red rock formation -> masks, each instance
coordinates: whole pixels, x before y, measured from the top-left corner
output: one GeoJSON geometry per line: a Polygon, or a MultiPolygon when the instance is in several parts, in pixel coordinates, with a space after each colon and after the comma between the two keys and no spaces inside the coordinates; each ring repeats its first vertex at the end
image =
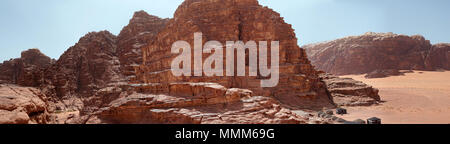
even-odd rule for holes
{"type": "Polygon", "coordinates": [[[99,32],[90,33],[80,39],[80,41],[74,46],[68,49],[58,60],[53,66],[46,71],[46,79],[49,84],[53,86],[56,96],[63,97],[72,94],[84,94],[89,95],[93,94],[93,91],[107,86],[111,82],[118,81],[121,79],[118,75],[119,71],[118,67],[119,65],[119,61],[116,55],[117,46],[115,45],[116,37],[107,31],[103,31],[99,32]]]}
{"type": "Polygon", "coordinates": [[[45,96],[38,89],[26,87],[21,87],[13,85],[8,85],[0,84],[0,124],[38,124],[36,123],[44,124],[48,122],[49,120],[47,109],[46,110],[47,105],[45,102],[45,96]]]}
{"type": "Polygon", "coordinates": [[[427,68],[425,61],[431,48],[430,42],[421,36],[412,36],[398,35],[390,33],[367,33],[360,36],[352,36],[328,42],[308,45],[304,46],[313,65],[318,69],[335,75],[358,74],[368,73],[377,70],[387,69],[410,70],[426,70],[427,68]]]}
{"type": "Polygon", "coordinates": [[[152,16],[143,11],[137,11],[134,15],[127,26],[124,27],[120,33],[117,38],[117,51],[121,65],[121,71],[125,76],[130,77],[135,77],[135,72],[134,67],[138,66],[142,64],[142,53],[141,48],[145,46],[154,39],[154,36],[162,29],[163,29],[169,20],[170,19],[162,19],[155,16],[152,16]]]}
{"type": "Polygon", "coordinates": [[[433,45],[429,53],[425,64],[426,64],[427,69],[439,69],[450,70],[450,44],[448,43],[441,43],[443,44],[439,44],[433,45]]]}
{"type": "Polygon", "coordinates": [[[51,98],[49,101],[50,105],[49,110],[52,111],[81,110],[85,107],[84,101],[95,95],[96,91],[124,80],[123,79],[119,71],[120,64],[119,59],[116,54],[117,50],[116,43],[116,37],[107,31],[100,32],[93,32],[88,34],[80,39],[79,42],[67,50],[57,61],[57,62],[45,71],[45,83],[41,88],[44,93],[51,98]]]}
{"type": "MultiPolygon", "coordinates": [[[[205,1],[192,1],[188,0],[181,5],[177,11],[174,18],[170,20],[166,27],[158,33],[154,40],[150,40],[149,45],[143,48],[143,58],[144,64],[137,69],[137,82],[146,82],[142,84],[131,84],[132,91],[126,84],[119,87],[107,87],[100,90],[84,104],[93,105],[100,105],[98,110],[95,109],[82,113],[81,117],[73,119],[69,123],[204,123],[315,123],[329,121],[324,119],[317,120],[297,115],[284,106],[299,108],[315,109],[334,106],[326,93],[325,87],[318,77],[316,72],[309,63],[303,50],[298,47],[293,30],[274,12],[269,9],[260,7],[256,0],[241,1],[227,0],[225,4],[217,2],[205,1]],[[170,52],[171,44],[178,40],[187,40],[192,42],[193,33],[201,31],[207,37],[203,40],[245,40],[281,40],[281,79],[279,88],[263,89],[258,85],[260,80],[256,77],[230,77],[226,78],[216,77],[199,77],[195,78],[177,77],[171,76],[169,63],[175,57],[170,52]],[[111,95],[113,101],[109,104],[102,97],[111,95]],[[256,17],[253,11],[264,15],[256,17]],[[253,95],[275,96],[272,98],[253,95]],[[230,22],[224,22],[228,18],[232,18],[230,22]]],[[[130,45],[130,42],[123,45],[130,45]]]]}
{"type": "MultiPolygon", "coordinates": [[[[296,37],[291,25],[285,23],[282,17],[277,13],[266,7],[259,5],[257,0],[235,0],[213,1],[186,0],[179,7],[165,28],[159,33],[151,44],[143,49],[143,55],[144,64],[137,69],[136,74],[139,81],[146,83],[158,83],[168,87],[171,83],[184,82],[211,82],[220,84],[227,88],[239,88],[250,89],[256,95],[273,96],[284,104],[299,108],[316,108],[331,107],[332,103],[325,92],[325,87],[318,77],[316,72],[311,65],[305,54],[304,50],[298,47],[296,37]],[[237,41],[241,40],[245,42],[250,40],[259,41],[280,41],[280,81],[278,86],[273,88],[261,88],[260,83],[262,77],[174,77],[170,70],[170,63],[177,55],[172,54],[170,50],[173,43],[179,40],[184,40],[190,43],[193,49],[193,37],[195,32],[203,32],[203,43],[210,40],[216,40],[224,43],[227,41],[237,41]]],[[[204,55],[204,59],[209,55],[204,55]]]]}
{"type": "Polygon", "coordinates": [[[333,98],[334,103],[335,103],[339,106],[365,106],[377,104],[382,100],[378,94],[379,90],[365,84],[359,81],[354,80],[350,78],[341,78],[328,74],[321,74],[320,76],[325,83],[327,84],[327,88],[330,94],[333,98]]]}
{"type": "Polygon", "coordinates": [[[168,20],[151,16],[144,12],[140,11],[135,13],[134,17],[130,20],[130,24],[123,29],[118,37],[117,37],[106,31],[90,33],[80,39],[78,43],[69,49],[54,63],[47,57],[42,54],[37,50],[33,49],[22,53],[22,58],[8,61],[0,65],[0,69],[3,73],[0,76],[2,83],[15,83],[27,86],[41,87],[44,93],[49,95],[48,103],[50,103],[49,108],[50,112],[61,111],[68,111],[81,110],[81,114],[92,112],[102,106],[106,106],[110,102],[118,98],[126,84],[129,78],[124,76],[132,76],[134,72],[130,73],[130,69],[134,71],[133,67],[141,63],[142,61],[141,47],[145,45],[152,40],[155,34],[164,27],[168,20]]]}
{"type": "MultiPolygon", "coordinates": [[[[299,48],[297,44],[297,39],[290,25],[285,23],[282,17],[277,13],[266,7],[260,6],[257,0],[226,0],[220,1],[194,0],[186,0],[177,10],[173,19],[162,19],[149,15],[144,12],[136,12],[129,25],[125,27],[117,37],[106,31],[90,33],[80,39],[78,43],[69,49],[60,57],[56,63],[41,71],[44,75],[40,88],[47,96],[41,100],[47,104],[46,111],[53,112],[51,123],[206,123],[288,123],[292,124],[305,123],[335,123],[336,117],[321,118],[309,114],[299,115],[289,109],[299,109],[299,108],[311,110],[334,107],[333,98],[327,93],[326,86],[307,58],[304,50],[299,48]],[[210,40],[227,41],[280,41],[280,77],[279,86],[272,88],[261,88],[260,81],[265,78],[260,76],[254,77],[249,76],[241,77],[174,77],[170,71],[170,63],[177,55],[171,54],[170,49],[174,41],[185,40],[193,44],[193,36],[195,32],[203,32],[203,43],[210,40]],[[136,78],[133,78],[134,73],[130,71],[132,67],[141,64],[136,70],[136,78]],[[60,111],[62,116],[57,116],[60,111]],[[138,55],[142,53],[142,58],[138,55]]],[[[22,117],[17,121],[8,116],[8,120],[25,122],[25,115],[21,113],[22,117]]],[[[361,89],[355,89],[355,93],[359,93],[361,89]]]]}
{"type": "Polygon", "coordinates": [[[304,124],[309,122],[308,118],[298,116],[291,111],[283,107],[273,99],[266,97],[248,97],[248,94],[242,93],[236,93],[240,96],[246,97],[241,100],[239,97],[232,98],[225,102],[206,105],[197,105],[195,101],[191,102],[185,100],[177,97],[172,97],[164,95],[137,95],[131,96],[125,99],[119,99],[112,103],[112,107],[100,112],[98,115],[89,119],[88,123],[142,123],[187,124],[228,124],[232,123],[237,124],[274,124],[278,123],[291,124],[304,124]],[[177,105],[182,103],[186,105],[177,105]]]}
{"type": "Polygon", "coordinates": [[[411,70],[405,70],[389,69],[382,69],[380,70],[376,70],[365,75],[365,78],[369,79],[376,78],[383,78],[391,76],[401,76],[405,74],[406,73],[414,72],[411,70]]]}
{"type": "Polygon", "coordinates": [[[41,85],[43,81],[43,75],[42,71],[50,66],[53,62],[53,60],[43,54],[37,49],[30,49],[21,53],[21,58],[14,59],[7,61],[3,62],[0,66],[0,79],[5,83],[17,84],[24,86],[32,86],[36,87],[41,85]]]}

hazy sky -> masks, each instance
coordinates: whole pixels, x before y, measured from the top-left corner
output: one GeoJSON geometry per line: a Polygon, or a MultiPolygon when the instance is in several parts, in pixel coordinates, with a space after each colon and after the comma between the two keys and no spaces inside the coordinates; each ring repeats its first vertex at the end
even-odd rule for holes
{"type": "MultiPolygon", "coordinates": [[[[20,57],[20,52],[30,48],[38,48],[47,55],[53,58],[57,58],[66,50],[77,42],[82,36],[91,31],[107,30],[117,35],[120,31],[129,21],[135,11],[144,10],[150,14],[165,18],[172,17],[177,7],[184,0],[0,0],[0,61],[20,57]]],[[[410,35],[419,34],[423,35],[433,43],[450,42],[450,0],[444,0],[259,0],[262,5],[268,6],[278,12],[285,18],[286,22],[292,24],[297,34],[300,45],[330,40],[350,35],[359,35],[368,31],[379,32],[391,32],[410,35]]]]}

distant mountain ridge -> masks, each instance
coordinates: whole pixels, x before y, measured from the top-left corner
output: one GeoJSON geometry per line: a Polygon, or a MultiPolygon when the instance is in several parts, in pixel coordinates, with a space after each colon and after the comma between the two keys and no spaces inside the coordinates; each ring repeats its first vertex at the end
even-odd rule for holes
{"type": "Polygon", "coordinates": [[[368,33],[358,36],[351,36],[331,41],[302,46],[306,49],[309,58],[314,66],[318,69],[333,74],[340,75],[369,73],[374,71],[391,69],[400,70],[437,70],[441,69],[450,70],[450,44],[439,44],[433,45],[422,36],[418,35],[412,36],[401,35],[390,33],[368,33]]]}

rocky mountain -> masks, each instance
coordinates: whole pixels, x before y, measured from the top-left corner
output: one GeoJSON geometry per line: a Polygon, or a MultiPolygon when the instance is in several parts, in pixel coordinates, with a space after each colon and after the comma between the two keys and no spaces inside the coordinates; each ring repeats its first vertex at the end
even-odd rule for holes
{"type": "MultiPolygon", "coordinates": [[[[143,46],[143,64],[136,69],[136,81],[125,87],[121,87],[117,94],[119,98],[96,111],[73,120],[72,123],[207,123],[318,123],[315,121],[330,123],[334,121],[312,116],[300,116],[291,111],[291,108],[317,109],[336,107],[327,93],[325,84],[320,79],[317,72],[312,67],[304,51],[298,47],[294,32],[290,25],[285,23],[279,14],[267,8],[260,6],[256,0],[227,0],[222,2],[212,1],[200,1],[186,0],[177,10],[174,16],[147,46],[143,46]],[[261,77],[174,77],[170,71],[170,63],[176,55],[170,53],[171,44],[179,40],[185,40],[192,43],[194,32],[202,32],[204,41],[212,40],[225,41],[237,41],[241,40],[245,42],[249,40],[261,41],[281,40],[280,61],[280,85],[275,88],[264,88],[260,86],[261,77]]],[[[114,90],[104,90],[108,93],[114,90]]]]}
{"type": "Polygon", "coordinates": [[[431,43],[422,36],[417,35],[413,36],[400,35],[389,33],[370,33],[370,32],[360,36],[352,36],[326,42],[316,44],[306,45],[302,48],[305,48],[313,65],[318,69],[329,73],[338,75],[357,74],[361,74],[368,73],[379,70],[393,69],[400,70],[425,70],[448,69],[447,65],[448,59],[448,45],[442,44],[433,46],[431,43]]]}
{"type": "Polygon", "coordinates": [[[133,17],[130,21],[129,25],[125,26],[119,35],[115,36],[107,31],[95,32],[89,33],[80,39],[79,42],[65,52],[52,67],[46,70],[46,84],[42,90],[48,95],[59,98],[54,100],[56,107],[53,109],[81,109],[85,110],[93,108],[94,110],[104,103],[112,101],[115,97],[113,96],[97,95],[99,91],[128,83],[130,77],[134,77],[134,67],[142,63],[141,47],[145,45],[152,40],[154,35],[163,27],[168,20],[149,15],[146,12],[140,11],[135,13],[133,17]]]}
{"type": "Polygon", "coordinates": [[[92,32],[81,38],[77,44],[67,50],[56,62],[52,67],[46,70],[46,78],[48,85],[54,86],[55,93],[57,97],[63,97],[72,94],[82,94],[91,95],[93,90],[104,87],[109,83],[113,81],[119,81],[119,75],[118,77],[119,70],[118,68],[120,64],[116,54],[117,46],[115,45],[116,41],[116,36],[106,31],[100,32],[92,32]]]}
{"type": "Polygon", "coordinates": [[[165,27],[169,19],[162,19],[158,17],[150,15],[143,11],[137,11],[134,15],[127,26],[124,27],[120,33],[117,38],[117,53],[121,66],[121,73],[129,79],[135,77],[135,72],[134,67],[138,66],[142,64],[142,53],[141,49],[152,41],[158,32],[165,27]]]}
{"type": "Polygon", "coordinates": [[[121,32],[119,36],[115,36],[108,31],[94,32],[89,33],[80,39],[78,43],[71,47],[56,61],[52,60],[43,54],[37,49],[33,49],[23,52],[21,58],[6,61],[0,65],[0,70],[3,72],[0,77],[2,83],[16,84],[22,86],[39,87],[46,96],[45,101],[49,103],[48,108],[50,112],[78,111],[85,112],[91,112],[108,103],[116,99],[118,95],[117,90],[122,86],[127,84],[129,80],[133,75],[134,67],[142,63],[141,47],[150,42],[159,30],[163,28],[168,20],[149,15],[146,12],[138,11],[134,15],[129,24],[121,32]]]}
{"type": "MultiPolygon", "coordinates": [[[[300,108],[314,108],[334,107],[329,97],[326,93],[325,85],[320,80],[316,72],[308,59],[304,50],[299,48],[296,36],[290,24],[285,23],[280,14],[266,7],[260,6],[257,0],[227,0],[219,2],[213,1],[186,0],[179,7],[167,25],[157,36],[151,44],[143,49],[143,54],[144,64],[137,69],[137,75],[139,82],[152,83],[159,83],[163,88],[172,83],[183,82],[190,82],[194,83],[203,82],[208,82],[217,83],[227,88],[240,88],[252,90],[254,95],[269,96],[273,97],[280,101],[285,105],[300,108]],[[251,40],[256,41],[280,41],[280,79],[277,87],[269,88],[262,88],[260,84],[261,80],[267,78],[246,76],[242,77],[174,77],[171,72],[171,62],[177,55],[172,54],[170,49],[173,43],[179,40],[184,40],[190,43],[193,52],[194,33],[202,32],[202,43],[211,40],[215,40],[224,43],[227,41],[241,41],[246,42],[251,40]]],[[[208,54],[203,54],[203,61],[207,58],[208,54]]],[[[246,69],[250,65],[246,63],[246,69]]]]}
{"type": "Polygon", "coordinates": [[[440,43],[442,44],[437,44],[432,46],[431,50],[429,51],[428,56],[425,62],[426,68],[429,69],[439,69],[450,70],[450,44],[448,43],[440,43]]]}
{"type": "Polygon", "coordinates": [[[11,83],[26,86],[31,86],[38,87],[43,81],[43,74],[41,71],[47,68],[53,64],[54,60],[43,54],[37,49],[30,49],[21,53],[21,58],[13,59],[4,62],[0,64],[0,81],[3,81],[3,83],[11,83]]]}
{"type": "Polygon", "coordinates": [[[82,109],[84,105],[83,106],[82,98],[93,96],[97,90],[101,89],[107,86],[111,83],[116,83],[122,81],[122,77],[119,70],[120,64],[118,57],[116,54],[117,48],[116,44],[117,38],[112,34],[106,31],[99,32],[92,32],[79,39],[79,42],[70,48],[49,68],[45,70],[45,83],[41,88],[44,93],[51,98],[51,102],[53,103],[51,110],[64,110],[68,108],[73,109],[82,109]]]}
{"type": "MultiPolygon", "coordinates": [[[[293,29],[278,13],[259,4],[257,0],[225,0],[221,1],[195,0],[186,0],[179,6],[172,19],[163,19],[149,15],[142,11],[136,12],[128,25],[116,36],[106,31],[88,33],[66,51],[56,62],[37,59],[27,60],[40,54],[26,53],[18,60],[1,64],[0,70],[7,75],[1,77],[4,82],[21,85],[2,86],[2,91],[8,92],[3,99],[0,94],[0,118],[0,123],[67,123],[71,124],[100,123],[190,123],[194,124],[223,123],[287,123],[291,124],[308,123],[343,123],[342,119],[314,115],[307,113],[325,108],[335,108],[338,104],[333,101],[335,94],[345,94],[341,92],[328,92],[335,86],[319,76],[320,72],[315,70],[306,56],[306,52],[297,45],[297,39],[293,29]],[[171,72],[170,63],[177,55],[171,53],[171,46],[175,41],[184,40],[193,45],[195,32],[202,32],[203,43],[210,40],[224,41],[280,41],[280,60],[279,73],[280,77],[278,86],[271,88],[262,88],[259,82],[269,77],[255,76],[208,77],[204,76],[192,77],[174,77],[171,72]],[[19,83],[18,77],[23,77],[23,65],[31,65],[40,69],[35,70],[39,75],[32,79],[34,83],[19,83]],[[28,104],[15,106],[15,99],[22,101],[38,101],[38,110],[21,110],[20,107],[29,108],[28,104]],[[23,89],[34,94],[24,94],[27,99],[12,98],[7,97],[17,89],[23,89]],[[36,88],[21,87],[30,85],[36,88]],[[306,111],[300,115],[297,111],[306,111]],[[44,117],[46,121],[40,119],[44,117]]],[[[354,82],[348,82],[354,85],[343,84],[350,92],[345,96],[351,100],[369,97],[376,99],[375,90],[371,91],[371,87],[354,82]]],[[[341,84],[334,89],[343,88],[341,84]]],[[[250,64],[245,64],[247,70],[250,64]]]]}

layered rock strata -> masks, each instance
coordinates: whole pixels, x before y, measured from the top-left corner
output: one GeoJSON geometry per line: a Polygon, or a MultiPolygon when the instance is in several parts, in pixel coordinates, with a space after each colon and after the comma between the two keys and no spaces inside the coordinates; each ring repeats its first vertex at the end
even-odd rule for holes
{"type": "Polygon", "coordinates": [[[328,91],[333,98],[334,103],[335,103],[339,106],[367,106],[381,103],[381,99],[378,93],[379,90],[363,83],[359,81],[354,80],[350,78],[341,78],[328,74],[321,74],[320,76],[322,80],[326,83],[328,91]]]}
{"type": "Polygon", "coordinates": [[[49,122],[49,115],[47,111],[47,104],[45,101],[45,95],[41,93],[39,89],[28,87],[22,87],[14,85],[6,84],[0,84],[0,124],[44,124],[49,122]]]}
{"type": "Polygon", "coordinates": [[[143,11],[137,11],[134,15],[127,26],[125,26],[117,37],[117,46],[118,48],[117,53],[121,66],[120,68],[122,73],[128,80],[132,80],[135,76],[135,71],[134,67],[136,67],[142,64],[142,53],[141,49],[149,44],[154,38],[159,31],[165,27],[169,19],[162,19],[158,17],[150,15],[143,11]]]}
{"type": "Polygon", "coordinates": [[[438,69],[446,70],[450,70],[450,44],[448,43],[440,43],[442,44],[437,44],[432,46],[431,50],[430,50],[427,58],[425,64],[428,70],[429,69],[435,69],[440,70],[438,69]]]}
{"type": "MultiPolygon", "coordinates": [[[[186,0],[176,11],[173,19],[161,19],[141,11],[135,13],[128,26],[123,29],[117,37],[107,31],[93,32],[81,38],[77,44],[70,48],[55,62],[42,66],[34,60],[19,60],[23,63],[31,63],[39,67],[47,67],[37,71],[40,75],[37,81],[28,85],[41,88],[42,92],[36,89],[15,86],[11,89],[24,89],[23,91],[32,91],[35,95],[17,94],[27,96],[24,100],[17,98],[3,98],[7,104],[1,103],[1,113],[7,115],[0,123],[67,123],[71,124],[98,123],[161,123],[172,124],[176,123],[203,124],[217,123],[266,124],[278,123],[299,124],[341,123],[345,121],[334,117],[315,116],[309,113],[297,114],[298,111],[314,111],[319,109],[336,107],[333,100],[342,106],[348,99],[350,106],[369,102],[368,97],[377,100],[367,87],[355,82],[335,82],[326,83],[332,78],[321,78],[308,59],[304,50],[297,45],[297,39],[291,25],[287,24],[279,14],[268,8],[260,6],[257,0],[225,0],[219,1],[197,0],[186,0]],[[171,47],[174,42],[180,40],[187,41],[194,49],[194,35],[197,31],[202,33],[202,44],[211,40],[216,40],[224,44],[228,41],[269,41],[279,41],[280,50],[279,83],[275,88],[261,88],[261,81],[271,77],[253,76],[209,77],[205,76],[187,77],[175,77],[171,71],[171,61],[179,55],[171,53],[171,47]],[[34,101],[24,105],[10,106],[16,104],[22,104],[22,101],[34,101]],[[340,88],[348,88],[350,92],[337,90],[340,88]],[[345,97],[341,102],[338,96],[345,97]],[[290,111],[295,108],[297,112],[290,111]],[[45,114],[51,112],[50,116],[45,114]]],[[[1,83],[16,83],[15,78],[11,79],[8,75],[1,83]]],[[[249,53],[246,53],[246,70],[249,70],[249,53]]],[[[9,67],[2,69],[3,63],[0,67],[1,71],[12,71],[9,67]]],[[[211,54],[203,54],[203,61],[211,54]]],[[[270,53],[266,59],[271,60],[270,53]]],[[[269,43],[268,52],[272,49],[269,43]]],[[[233,57],[236,63],[237,58],[233,57]]]]}
{"type": "Polygon", "coordinates": [[[305,48],[313,65],[318,69],[336,75],[361,74],[369,73],[379,70],[387,70],[391,69],[400,70],[430,70],[445,69],[450,70],[448,67],[448,53],[449,51],[448,44],[431,45],[430,41],[426,40],[423,36],[418,35],[412,36],[400,35],[389,33],[367,33],[360,36],[352,36],[328,42],[306,45],[302,48],[305,48]]]}
{"type": "MultiPolygon", "coordinates": [[[[297,39],[291,25],[285,23],[282,17],[277,13],[267,7],[263,7],[255,0],[238,0],[210,1],[187,0],[180,5],[175,14],[173,19],[170,20],[167,25],[155,38],[148,46],[143,48],[143,64],[138,68],[136,72],[138,83],[162,83],[166,84],[182,82],[208,82],[217,83],[227,88],[242,88],[252,90],[255,95],[266,96],[272,96],[278,100],[283,104],[299,108],[320,108],[333,106],[325,91],[325,87],[318,77],[316,72],[307,58],[304,50],[299,48],[297,44],[297,39]],[[262,88],[260,84],[261,80],[266,78],[260,76],[254,77],[247,76],[243,77],[176,77],[172,75],[171,68],[171,61],[179,55],[171,53],[171,47],[174,42],[181,40],[187,41],[191,46],[193,52],[194,50],[194,33],[201,32],[203,44],[211,40],[215,40],[225,44],[226,41],[240,41],[247,42],[251,40],[256,41],[280,41],[280,79],[277,87],[269,88],[262,88]]],[[[203,61],[210,55],[208,54],[203,54],[203,61]]],[[[248,61],[245,68],[248,70],[248,61]]],[[[270,53],[268,57],[270,60],[270,53]]]]}
{"type": "Polygon", "coordinates": [[[52,63],[55,61],[41,53],[38,49],[29,49],[21,53],[21,58],[13,59],[4,62],[0,64],[0,80],[4,83],[18,84],[19,85],[37,87],[43,83],[44,79],[42,71],[52,65],[52,63]]]}

